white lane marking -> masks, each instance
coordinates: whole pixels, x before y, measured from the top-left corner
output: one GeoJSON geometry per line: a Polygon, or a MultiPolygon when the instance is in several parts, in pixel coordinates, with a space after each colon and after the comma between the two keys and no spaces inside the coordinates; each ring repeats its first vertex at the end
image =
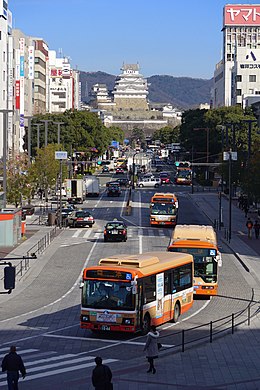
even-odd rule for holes
{"type": "MultiPolygon", "coordinates": [[[[62,296],[56,300],[48,304],[43,306],[40,308],[30,311],[26,313],[21,314],[4,320],[1,320],[0,323],[2,323],[15,319],[20,318],[27,315],[30,315],[39,311],[40,310],[42,310],[52,306],[57,303],[60,302],[70,294],[77,286],[78,289],[79,282],[81,279],[82,275],[82,271],[81,270],[80,274],[72,287],[62,296]]],[[[83,270],[87,265],[98,242],[98,240],[95,240],[83,266],[83,270]]],[[[7,344],[5,343],[1,344],[3,345],[7,344]]]]}
{"type": "MultiPolygon", "coordinates": [[[[78,370],[93,366],[95,365],[95,364],[94,360],[93,362],[79,365],[77,366],[64,368],[37,374],[32,375],[28,375],[23,381],[24,382],[45,377],[53,376],[54,375],[61,374],[65,372],[69,372],[78,370]]],[[[118,361],[119,360],[113,359],[107,359],[102,362],[106,364],[111,363],[118,361]]],[[[0,387],[5,386],[6,386],[6,379],[4,382],[0,383],[0,387]]]]}
{"type": "MultiPolygon", "coordinates": [[[[33,352],[38,351],[38,349],[26,349],[22,351],[23,354],[25,354],[33,352]]],[[[0,357],[1,358],[5,356],[5,354],[1,354],[0,357]]],[[[20,353],[21,351],[18,352],[20,353]]]]}
{"type": "Polygon", "coordinates": [[[90,229],[85,233],[84,233],[83,237],[84,239],[88,238],[91,233],[91,229],[90,229]]]}
{"type": "Polygon", "coordinates": [[[72,236],[72,238],[74,238],[78,237],[81,233],[83,229],[77,229],[77,230],[72,236]]]}
{"type": "Polygon", "coordinates": [[[240,231],[237,232],[241,235],[246,235],[244,232],[240,231]]]}
{"type": "MultiPolygon", "coordinates": [[[[143,346],[147,343],[143,342],[127,341],[110,340],[104,339],[97,339],[82,337],[71,336],[55,335],[44,334],[43,336],[46,337],[58,338],[65,339],[69,339],[83,341],[89,341],[102,342],[112,344],[117,344],[118,346],[118,343],[128,345],[134,345],[143,346]]],[[[169,344],[163,344],[164,347],[170,348],[174,346],[175,345],[169,344]]]]}

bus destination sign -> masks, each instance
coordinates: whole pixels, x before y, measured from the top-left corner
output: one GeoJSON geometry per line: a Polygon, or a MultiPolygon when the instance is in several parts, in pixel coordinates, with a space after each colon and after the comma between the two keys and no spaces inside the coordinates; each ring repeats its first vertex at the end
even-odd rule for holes
{"type": "Polygon", "coordinates": [[[86,275],[87,278],[94,278],[92,279],[100,278],[111,279],[124,280],[131,281],[132,279],[132,274],[130,273],[112,270],[97,269],[95,270],[87,270],[86,275]]]}

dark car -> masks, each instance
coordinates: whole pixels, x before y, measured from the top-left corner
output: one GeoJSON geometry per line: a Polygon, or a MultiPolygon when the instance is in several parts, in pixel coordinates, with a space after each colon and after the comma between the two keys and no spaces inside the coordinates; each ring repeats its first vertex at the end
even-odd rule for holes
{"type": "Polygon", "coordinates": [[[121,188],[122,187],[129,187],[130,183],[130,181],[126,178],[120,178],[115,181],[115,182],[119,184],[121,188]]]}
{"type": "Polygon", "coordinates": [[[107,196],[120,196],[121,192],[119,184],[118,183],[116,184],[110,184],[107,188],[107,196]]]}
{"type": "Polygon", "coordinates": [[[124,169],[122,168],[117,168],[116,170],[116,174],[124,174],[124,169]]]}
{"type": "Polygon", "coordinates": [[[119,240],[120,241],[126,241],[127,239],[127,228],[126,224],[122,221],[115,220],[113,221],[107,222],[104,229],[104,241],[106,242],[110,240],[113,241],[119,240]]]}
{"type": "Polygon", "coordinates": [[[165,169],[164,165],[156,165],[156,172],[161,172],[165,169]]]}
{"type": "Polygon", "coordinates": [[[35,211],[35,210],[34,206],[30,205],[25,205],[23,206],[22,207],[22,212],[26,215],[33,215],[35,211]]]}
{"type": "Polygon", "coordinates": [[[87,226],[92,227],[95,222],[94,218],[90,213],[90,212],[83,210],[75,210],[71,212],[71,214],[66,218],[67,226],[72,227],[83,227],[87,226]]]}
{"type": "Polygon", "coordinates": [[[109,170],[108,166],[103,166],[102,171],[102,173],[108,173],[109,171],[109,170]]]}
{"type": "Polygon", "coordinates": [[[160,177],[162,185],[163,184],[169,184],[170,182],[170,175],[166,172],[161,172],[159,177],[160,177]]]}

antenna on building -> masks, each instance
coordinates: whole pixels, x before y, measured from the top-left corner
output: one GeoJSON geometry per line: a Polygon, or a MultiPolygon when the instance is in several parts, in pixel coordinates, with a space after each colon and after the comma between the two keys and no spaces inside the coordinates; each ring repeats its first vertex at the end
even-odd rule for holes
{"type": "Polygon", "coordinates": [[[59,58],[62,58],[62,48],[59,48],[58,50],[59,58]]]}

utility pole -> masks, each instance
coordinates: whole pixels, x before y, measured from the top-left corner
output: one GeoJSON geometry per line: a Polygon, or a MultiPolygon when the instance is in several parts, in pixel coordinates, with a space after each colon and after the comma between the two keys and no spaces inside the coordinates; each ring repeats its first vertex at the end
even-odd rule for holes
{"type": "Polygon", "coordinates": [[[242,120],[242,122],[248,123],[248,163],[249,163],[251,156],[251,141],[252,143],[251,139],[252,127],[252,123],[256,123],[257,121],[258,120],[248,119],[244,119],[246,120],[242,120]]]}
{"type": "Polygon", "coordinates": [[[48,144],[48,123],[53,121],[49,120],[40,120],[41,123],[42,121],[45,125],[45,148],[48,144]]]}

